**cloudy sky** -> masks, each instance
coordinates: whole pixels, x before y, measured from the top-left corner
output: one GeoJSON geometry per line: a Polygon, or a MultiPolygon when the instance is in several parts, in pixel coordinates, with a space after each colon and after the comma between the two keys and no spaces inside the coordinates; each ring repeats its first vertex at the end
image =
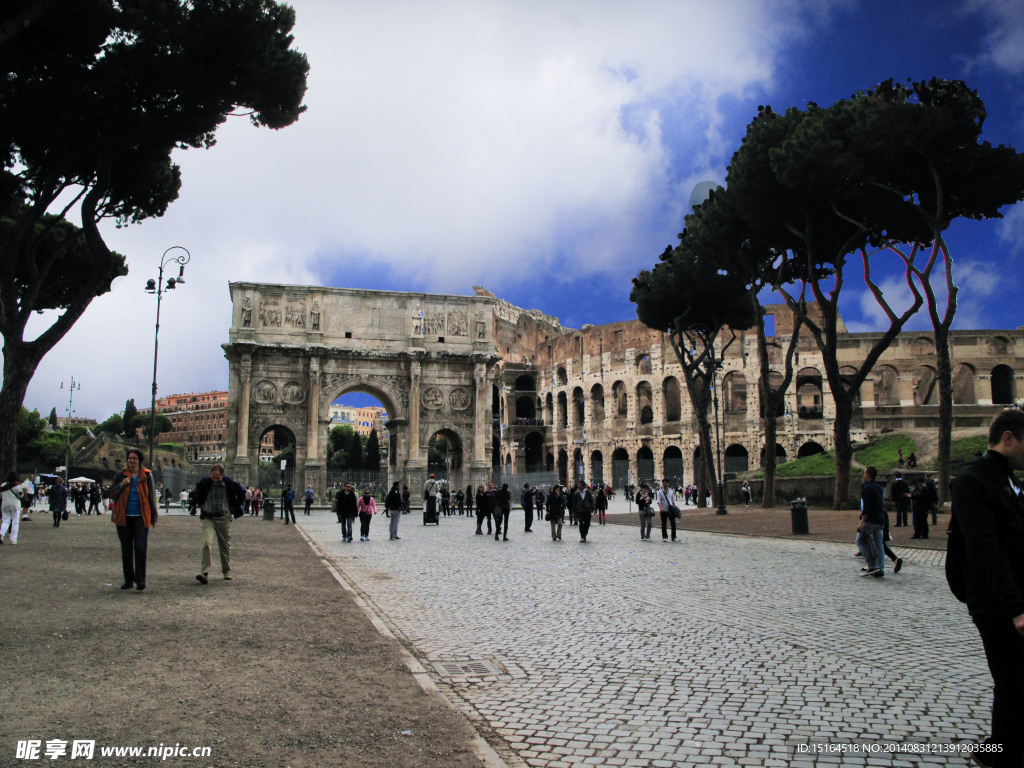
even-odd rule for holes
{"type": "MultiPolygon", "coordinates": [[[[222,351],[230,321],[229,280],[469,294],[477,284],[518,305],[556,315],[569,327],[634,318],[629,280],[675,241],[692,187],[700,180],[723,181],[726,165],[761,103],[777,108],[830,103],[888,78],[962,78],[979,91],[989,111],[984,138],[1024,149],[1024,5],[1018,0],[636,0],[296,0],[295,46],[310,58],[308,112],[282,132],[252,128],[244,118],[229,119],[212,150],[181,152],[182,194],[163,218],[106,233],[109,246],[127,255],[131,275],[100,300],[40,365],[25,402],[42,413],[68,408],[61,381],[82,382],[73,404],[77,415],[104,419],[133,397],[140,408],[149,403],[156,299],[142,291],[167,247],[184,246],[191,254],[184,286],[166,296],[161,307],[159,395],[227,388],[227,367],[222,351]],[[109,349],[137,343],[137,369],[112,362],[109,349]]],[[[949,235],[961,290],[957,328],[1024,326],[1019,301],[992,301],[997,284],[1019,298],[1024,234],[1024,205],[1007,208],[1005,220],[957,225],[949,235]]],[[[877,328],[880,315],[853,279],[842,312],[853,331],[877,328]]]]}

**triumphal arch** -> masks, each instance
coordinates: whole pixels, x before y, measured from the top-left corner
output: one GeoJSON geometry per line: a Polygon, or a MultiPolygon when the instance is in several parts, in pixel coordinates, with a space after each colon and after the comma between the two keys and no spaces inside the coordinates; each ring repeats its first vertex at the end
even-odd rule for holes
{"type": "Polygon", "coordinates": [[[454,488],[487,480],[491,467],[491,399],[498,358],[494,345],[494,298],[488,295],[462,296],[231,282],[232,320],[228,343],[223,347],[230,366],[226,464],[230,475],[243,484],[256,484],[260,437],[270,429],[287,429],[295,438],[295,483],[311,484],[319,497],[325,492],[329,407],[339,396],[352,391],[366,392],[378,398],[388,413],[390,478],[409,485],[415,495],[427,477],[428,444],[432,436],[441,432],[456,452],[449,475],[454,488]]]}

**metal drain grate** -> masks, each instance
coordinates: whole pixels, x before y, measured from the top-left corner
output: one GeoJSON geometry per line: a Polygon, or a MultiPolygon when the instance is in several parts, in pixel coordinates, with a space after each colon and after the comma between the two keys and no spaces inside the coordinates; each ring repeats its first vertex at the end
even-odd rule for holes
{"type": "Polygon", "coordinates": [[[476,660],[474,661],[464,661],[434,662],[433,665],[440,675],[447,677],[488,676],[501,675],[502,671],[494,664],[487,661],[476,660]]]}

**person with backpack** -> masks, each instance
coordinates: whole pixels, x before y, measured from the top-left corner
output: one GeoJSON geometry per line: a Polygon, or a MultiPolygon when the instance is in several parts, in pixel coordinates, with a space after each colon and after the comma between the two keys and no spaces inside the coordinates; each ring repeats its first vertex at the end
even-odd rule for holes
{"type": "Polygon", "coordinates": [[[991,734],[970,756],[981,766],[1021,766],[1024,755],[1024,731],[1019,727],[1024,720],[1024,494],[1013,470],[1024,469],[1024,412],[1007,408],[990,425],[987,451],[968,465],[953,483],[951,532],[947,554],[947,578],[954,594],[967,604],[968,611],[980,635],[994,685],[991,734]]]}

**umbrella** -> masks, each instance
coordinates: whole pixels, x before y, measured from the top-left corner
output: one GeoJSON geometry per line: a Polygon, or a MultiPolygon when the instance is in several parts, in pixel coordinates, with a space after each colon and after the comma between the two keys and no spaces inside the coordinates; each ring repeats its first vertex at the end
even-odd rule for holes
{"type": "Polygon", "coordinates": [[[74,478],[66,482],[73,483],[90,483],[99,482],[91,478],[82,476],[80,477],[74,478]]]}

